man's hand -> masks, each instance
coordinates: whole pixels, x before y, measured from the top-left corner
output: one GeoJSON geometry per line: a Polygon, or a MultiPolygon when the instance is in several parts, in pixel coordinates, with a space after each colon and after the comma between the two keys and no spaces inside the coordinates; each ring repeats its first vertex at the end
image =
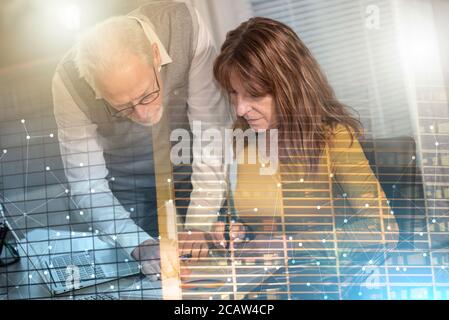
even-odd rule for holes
{"type": "Polygon", "coordinates": [[[160,278],[165,279],[179,277],[179,264],[178,249],[175,241],[165,240],[158,241],[153,239],[150,239],[145,241],[135,248],[131,254],[131,256],[141,264],[142,268],[142,273],[148,276],[154,282],[160,278]],[[164,262],[161,268],[161,251],[162,253],[162,258],[164,262]]]}
{"type": "Polygon", "coordinates": [[[184,256],[188,256],[191,261],[195,262],[202,257],[208,256],[209,250],[215,247],[225,247],[225,241],[224,230],[215,229],[213,228],[210,232],[206,232],[199,230],[195,230],[185,231],[178,233],[178,239],[180,250],[180,254],[184,256]]]}
{"type": "MultiPolygon", "coordinates": [[[[201,258],[209,255],[209,250],[215,248],[222,249],[227,247],[227,241],[225,237],[226,230],[225,229],[225,222],[215,222],[210,232],[206,232],[198,230],[185,231],[178,234],[178,239],[181,252],[181,255],[188,255],[194,262],[201,258]]],[[[242,223],[231,223],[229,232],[231,239],[235,242],[243,241],[246,235],[245,233],[246,229],[242,223]]]]}

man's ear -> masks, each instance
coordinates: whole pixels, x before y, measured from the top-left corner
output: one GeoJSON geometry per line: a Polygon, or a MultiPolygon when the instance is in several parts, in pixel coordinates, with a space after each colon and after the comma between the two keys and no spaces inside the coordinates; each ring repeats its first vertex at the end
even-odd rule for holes
{"type": "Polygon", "coordinates": [[[152,44],[153,60],[153,65],[154,65],[156,69],[160,71],[161,63],[162,63],[161,60],[160,52],[157,44],[155,43],[152,44]]]}

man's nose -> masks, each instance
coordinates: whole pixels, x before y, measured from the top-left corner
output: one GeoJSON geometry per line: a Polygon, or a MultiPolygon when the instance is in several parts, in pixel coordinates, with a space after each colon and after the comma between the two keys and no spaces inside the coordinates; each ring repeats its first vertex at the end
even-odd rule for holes
{"type": "Polygon", "coordinates": [[[135,113],[138,117],[142,119],[146,119],[146,118],[148,111],[148,106],[142,105],[137,105],[135,108],[135,113]]]}

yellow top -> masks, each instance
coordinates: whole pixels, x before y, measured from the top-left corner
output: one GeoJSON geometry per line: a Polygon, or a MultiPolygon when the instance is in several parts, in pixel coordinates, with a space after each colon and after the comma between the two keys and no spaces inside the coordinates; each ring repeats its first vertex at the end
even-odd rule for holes
{"type": "Polygon", "coordinates": [[[336,240],[339,248],[348,248],[361,247],[366,244],[387,243],[395,244],[398,238],[396,221],[390,210],[386,197],[364,154],[359,142],[355,138],[352,144],[349,132],[343,125],[338,125],[320,157],[317,172],[308,175],[303,165],[296,165],[293,170],[286,171],[286,165],[280,164],[276,173],[272,175],[264,175],[260,173],[262,163],[250,164],[246,163],[238,165],[237,183],[234,195],[234,204],[239,217],[250,229],[253,234],[270,238],[280,236],[293,241],[292,246],[315,250],[326,248],[333,249],[336,240]]]}

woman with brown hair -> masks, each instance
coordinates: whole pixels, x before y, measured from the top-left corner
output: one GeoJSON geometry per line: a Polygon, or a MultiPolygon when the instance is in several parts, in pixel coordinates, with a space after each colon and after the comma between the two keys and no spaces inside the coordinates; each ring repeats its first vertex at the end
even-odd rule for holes
{"type": "Polygon", "coordinates": [[[261,175],[259,169],[263,164],[239,163],[236,187],[233,198],[238,217],[248,229],[246,236],[269,238],[279,236],[286,241],[289,263],[307,255],[316,259],[337,258],[342,265],[346,252],[368,247],[374,243],[381,244],[382,248],[395,246],[397,236],[397,227],[384,193],[371,169],[358,140],[363,135],[361,123],[351,115],[346,106],[339,102],[320,67],[308,49],[291,28],[277,21],[255,16],[229,32],[214,65],[214,77],[228,95],[236,113],[235,129],[278,130],[280,166],[274,175],[261,175]]]}

